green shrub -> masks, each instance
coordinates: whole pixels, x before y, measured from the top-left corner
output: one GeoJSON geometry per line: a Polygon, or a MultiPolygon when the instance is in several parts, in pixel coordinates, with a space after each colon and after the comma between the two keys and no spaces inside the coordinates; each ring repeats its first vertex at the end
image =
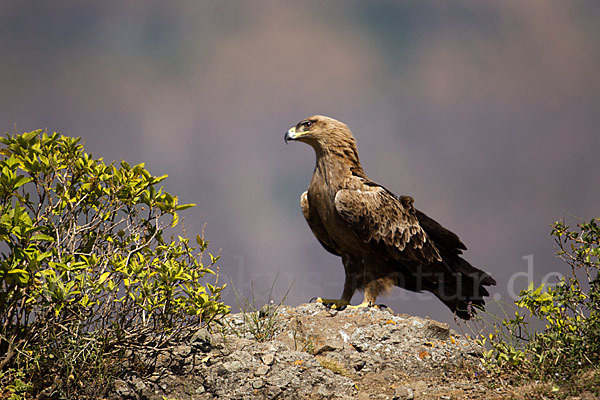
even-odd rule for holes
{"type": "Polygon", "coordinates": [[[124,161],[118,166],[108,164],[85,153],[79,139],[35,131],[1,139],[0,182],[0,373],[0,387],[14,396],[42,394],[55,398],[98,397],[121,366],[120,362],[127,350],[146,347],[161,347],[178,339],[187,328],[208,324],[230,310],[220,300],[220,293],[224,286],[217,286],[214,268],[218,257],[209,254],[210,263],[202,263],[208,244],[201,235],[196,238],[197,248],[192,246],[187,238],[164,240],[165,230],[178,224],[178,212],[194,205],[178,205],[178,199],[157,186],[166,176],[154,177],[141,165],[130,166],[124,161]],[[205,274],[214,275],[215,283],[202,282],[205,274]]]}
{"type": "Polygon", "coordinates": [[[542,286],[536,287],[531,283],[528,289],[521,292],[516,305],[522,312],[516,311],[514,318],[506,318],[494,326],[493,332],[481,340],[492,346],[485,354],[489,366],[499,371],[507,369],[530,378],[559,382],[569,382],[588,371],[599,370],[600,364],[600,217],[579,225],[577,230],[572,230],[562,222],[555,222],[552,233],[558,246],[557,255],[570,266],[571,275],[561,277],[555,286],[546,288],[542,286]],[[543,329],[537,333],[531,326],[541,322],[543,329]]]}

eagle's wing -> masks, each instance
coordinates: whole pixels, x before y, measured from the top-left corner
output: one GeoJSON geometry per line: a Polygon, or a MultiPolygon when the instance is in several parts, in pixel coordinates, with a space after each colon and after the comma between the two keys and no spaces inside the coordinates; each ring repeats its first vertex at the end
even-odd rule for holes
{"type": "Polygon", "coordinates": [[[302,212],[307,222],[313,233],[322,246],[329,252],[335,255],[341,255],[334,249],[335,245],[330,238],[320,217],[316,212],[316,210],[311,210],[309,204],[308,193],[306,190],[301,196],[300,201],[302,212]]]}
{"type": "Polygon", "coordinates": [[[438,247],[442,247],[444,251],[450,255],[458,255],[462,254],[462,250],[467,250],[466,246],[461,242],[457,235],[442,226],[437,222],[419,210],[416,210],[416,215],[420,225],[421,225],[430,238],[435,242],[439,250],[443,250],[438,247]]]}
{"type": "Polygon", "coordinates": [[[335,198],[335,208],[340,217],[353,232],[366,243],[376,248],[379,252],[384,251],[388,257],[395,260],[410,259],[425,264],[441,261],[441,257],[436,247],[420,224],[413,203],[412,197],[406,196],[398,197],[379,185],[369,182],[369,185],[361,184],[359,189],[344,189],[337,192],[335,198]]]}

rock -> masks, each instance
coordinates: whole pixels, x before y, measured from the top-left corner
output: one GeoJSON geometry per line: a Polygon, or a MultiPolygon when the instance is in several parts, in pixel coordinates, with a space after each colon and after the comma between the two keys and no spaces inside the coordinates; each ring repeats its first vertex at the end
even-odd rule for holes
{"type": "Polygon", "coordinates": [[[168,368],[172,361],[172,358],[171,354],[165,352],[160,354],[156,357],[156,363],[157,367],[161,367],[168,368]]]}
{"type": "Polygon", "coordinates": [[[209,352],[212,348],[211,341],[211,336],[207,329],[203,328],[197,331],[192,337],[190,341],[190,345],[194,348],[199,350],[205,353],[209,352]]]}
{"type": "Polygon", "coordinates": [[[242,363],[240,361],[234,360],[235,361],[230,361],[223,363],[222,368],[225,372],[226,373],[235,373],[243,369],[244,367],[242,363]]]}
{"type": "Polygon", "coordinates": [[[276,307],[274,304],[267,304],[262,307],[261,308],[258,313],[258,318],[261,319],[272,317],[273,317],[276,307]]]}
{"type": "Polygon", "coordinates": [[[265,383],[264,382],[261,378],[254,380],[252,383],[252,387],[255,389],[259,389],[263,387],[265,383]]]}
{"type": "Polygon", "coordinates": [[[356,360],[352,365],[355,370],[358,371],[362,370],[365,366],[366,365],[366,361],[364,360],[356,360]]]}
{"type": "Polygon", "coordinates": [[[113,389],[114,391],[120,398],[127,399],[135,398],[136,397],[134,392],[129,386],[126,382],[120,379],[117,379],[113,384],[113,389]]]}
{"type": "Polygon", "coordinates": [[[264,364],[269,365],[269,366],[273,364],[274,360],[274,354],[266,354],[262,356],[261,355],[261,359],[264,364]]]}
{"type": "Polygon", "coordinates": [[[172,353],[175,357],[185,358],[191,354],[192,348],[191,346],[187,345],[180,345],[173,348],[172,353]]]}
{"type": "Polygon", "coordinates": [[[344,343],[334,339],[330,339],[318,347],[314,353],[314,355],[318,355],[327,352],[339,350],[343,349],[344,345],[344,343]]]}
{"type": "Polygon", "coordinates": [[[269,370],[269,366],[265,365],[261,365],[254,371],[254,375],[257,376],[262,376],[267,374],[269,370]]]}
{"type": "Polygon", "coordinates": [[[109,400],[142,398],[150,400],[159,400],[163,398],[200,399],[225,398],[237,399],[256,398],[356,399],[385,398],[389,399],[438,398],[459,391],[457,398],[468,398],[485,385],[471,382],[456,386],[463,377],[458,374],[450,380],[445,371],[453,365],[480,368],[479,360],[468,354],[478,349],[471,340],[454,332],[451,341],[449,328],[447,324],[412,316],[371,309],[332,311],[319,304],[305,304],[295,308],[284,306],[278,308],[269,318],[275,319],[278,331],[273,339],[262,342],[256,341],[256,335],[248,335],[243,314],[228,315],[227,325],[236,330],[213,336],[205,329],[200,329],[192,335],[181,335],[190,338],[187,342],[172,344],[170,348],[156,352],[139,353],[139,358],[147,368],[126,368],[121,378],[115,381],[109,400]]]}
{"type": "Polygon", "coordinates": [[[194,333],[190,340],[190,344],[195,344],[199,342],[210,342],[211,340],[211,336],[207,329],[205,328],[201,328],[194,333]]]}
{"type": "Polygon", "coordinates": [[[429,320],[425,326],[424,325],[425,334],[428,338],[440,340],[448,340],[450,336],[450,330],[448,324],[438,322],[433,320],[429,320]]]}
{"type": "Polygon", "coordinates": [[[138,377],[135,377],[135,376],[131,378],[131,383],[135,389],[137,393],[139,393],[143,391],[147,388],[145,382],[144,384],[143,380],[138,377]]]}
{"type": "Polygon", "coordinates": [[[396,388],[394,392],[393,400],[413,400],[414,398],[414,392],[412,388],[405,386],[401,386],[397,388],[396,388]]]}

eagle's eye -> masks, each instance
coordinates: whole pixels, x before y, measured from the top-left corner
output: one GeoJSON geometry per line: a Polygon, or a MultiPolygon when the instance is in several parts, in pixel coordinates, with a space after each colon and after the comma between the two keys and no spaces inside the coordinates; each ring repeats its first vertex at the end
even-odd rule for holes
{"type": "Polygon", "coordinates": [[[313,122],[309,120],[304,122],[303,121],[303,125],[304,129],[307,129],[311,127],[313,123],[313,122]]]}

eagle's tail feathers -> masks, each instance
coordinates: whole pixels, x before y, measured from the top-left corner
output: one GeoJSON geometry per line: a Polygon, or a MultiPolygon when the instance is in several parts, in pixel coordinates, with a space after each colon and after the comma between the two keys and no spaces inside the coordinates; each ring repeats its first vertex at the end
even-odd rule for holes
{"type": "Polygon", "coordinates": [[[438,283],[431,291],[459,317],[466,320],[470,319],[478,310],[485,310],[485,302],[483,298],[490,295],[485,286],[495,285],[496,281],[488,274],[474,267],[461,257],[457,257],[446,263],[446,265],[451,272],[444,276],[444,280],[442,284],[438,283]]]}

